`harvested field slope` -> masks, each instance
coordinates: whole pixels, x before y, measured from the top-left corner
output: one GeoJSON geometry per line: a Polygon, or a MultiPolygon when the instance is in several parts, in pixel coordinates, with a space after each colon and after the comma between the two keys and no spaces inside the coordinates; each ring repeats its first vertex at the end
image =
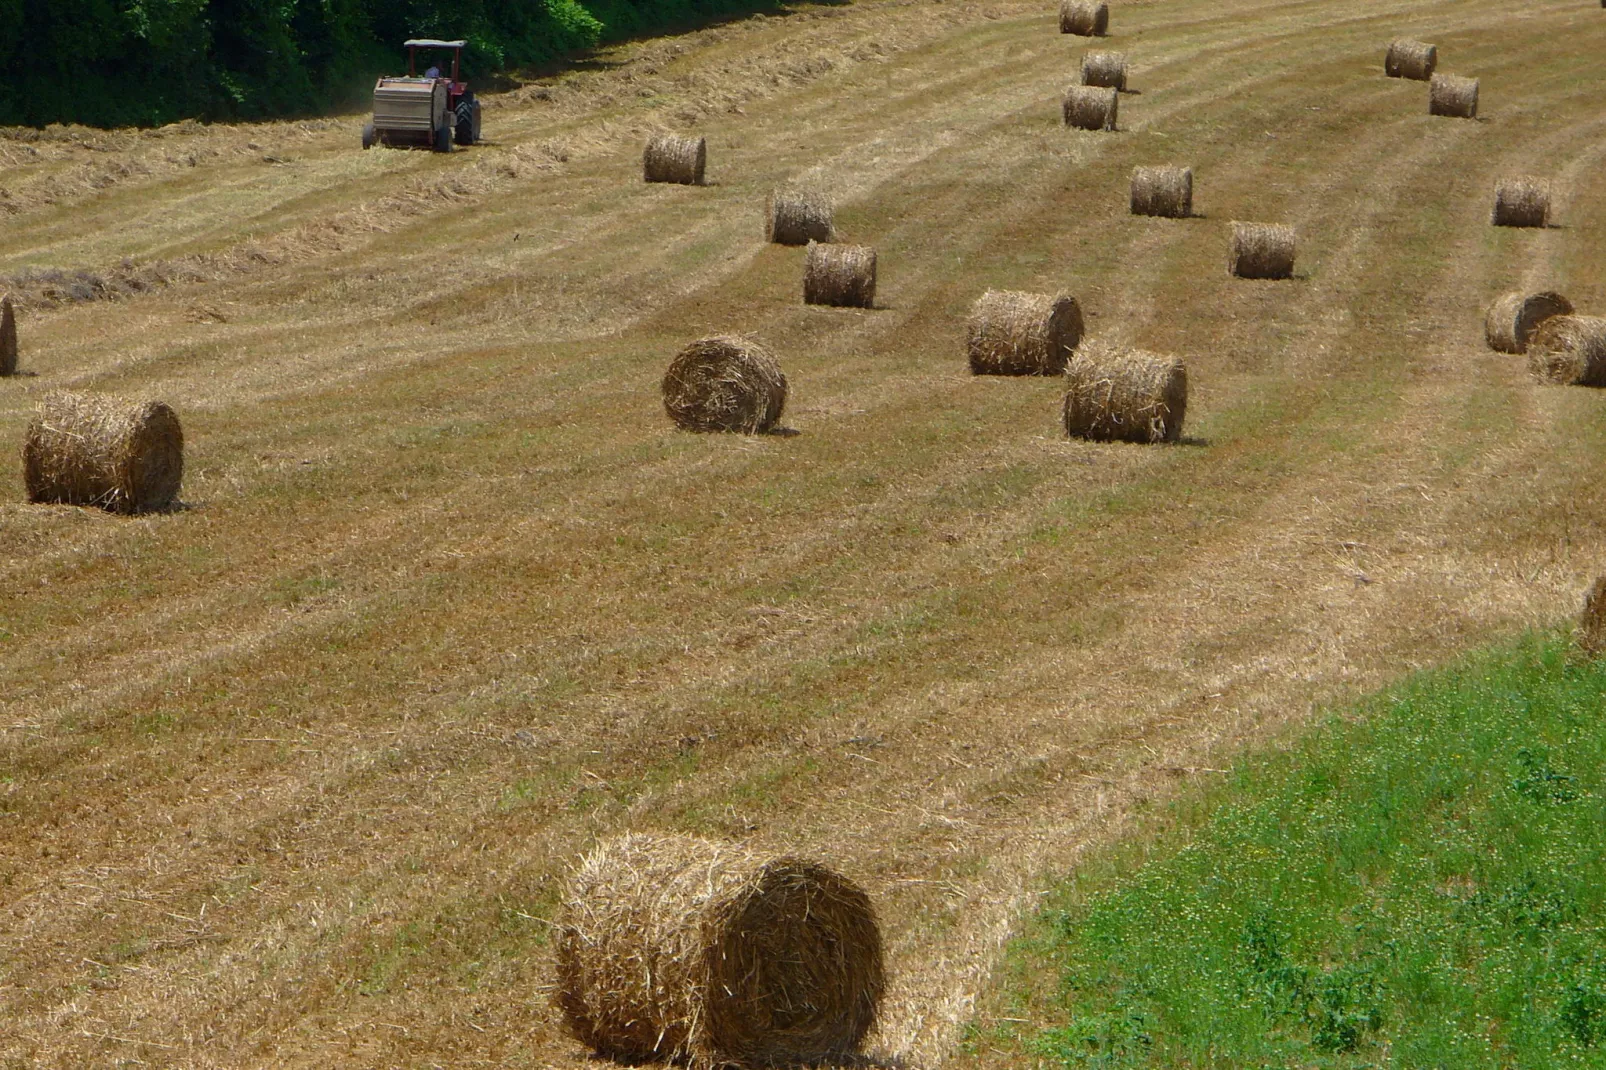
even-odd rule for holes
{"type": "Polygon", "coordinates": [[[1142,75],[1117,137],[1079,137],[1058,125],[1067,47],[1045,5],[863,1],[626,48],[613,66],[496,98],[485,119],[495,144],[454,157],[356,151],[357,123],[190,132],[186,139],[295,144],[287,164],[230,155],[72,195],[72,205],[27,200],[0,229],[0,273],[187,258],[197,279],[124,300],[26,305],[22,379],[0,383],[0,445],[18,442],[37,396],[59,386],[162,396],[185,421],[187,512],[134,520],[23,504],[17,466],[0,466],[0,868],[0,1058],[63,1067],[133,1059],[194,1065],[585,1065],[549,1005],[546,925],[565,869],[596,836],[634,828],[750,839],[757,848],[822,852],[872,892],[887,927],[892,1000],[875,1043],[923,1062],[943,1058],[1037,874],[1114,831],[1172,778],[1326,698],[1376,684],[1481,639],[1569,613],[1602,558],[1606,505],[1590,484],[1606,453],[1600,392],[1535,386],[1519,362],[1482,346],[1482,308],[1505,289],[1560,289],[1582,310],[1606,308],[1606,129],[1590,88],[1606,25],[1588,6],[1549,1],[1515,24],[1495,1],[1186,0],[1124,7],[1112,39],[1142,75]],[[1076,294],[1090,331],[1187,360],[1191,392],[1184,444],[1144,449],[1064,440],[1057,382],[971,378],[962,347],[969,304],[986,288],[1076,294]],[[791,384],[787,438],[681,435],[663,417],[657,387],[672,354],[693,337],[749,332],[775,351],[791,384]],[[762,243],[764,193],[792,183],[826,188],[844,239],[877,246],[879,311],[852,315],[797,304],[802,251],[762,243]],[[1418,85],[1384,78],[1378,50],[1413,34],[1482,79],[1484,123],[1428,117],[1418,85]],[[1223,269],[1226,219],[1279,219],[1299,230],[1299,278],[1282,284],[1231,280],[1223,269]],[[1487,227],[1491,182],[1545,158],[1568,229],[1524,233],[1487,227]],[[1195,167],[1199,219],[1158,224],[1126,212],[1131,168],[1175,159],[1195,167]],[[709,137],[709,188],[643,186],[642,139],[659,126],[709,137]]]}

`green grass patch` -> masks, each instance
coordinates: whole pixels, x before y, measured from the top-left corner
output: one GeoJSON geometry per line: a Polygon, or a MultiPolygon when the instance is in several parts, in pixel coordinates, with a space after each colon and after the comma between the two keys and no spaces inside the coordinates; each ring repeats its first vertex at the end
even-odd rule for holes
{"type": "Polygon", "coordinates": [[[1606,724],[1606,663],[1574,664],[1559,639],[1534,639],[1406,682],[1344,716],[1335,716],[1286,750],[1245,760],[1210,793],[1173,804],[1167,831],[1109,852],[1058,887],[1013,952],[1004,1013],[1033,1025],[977,1036],[977,1047],[1012,1045],[1023,1055],[1066,1067],[1420,1067],[1491,1068],[1606,1067],[1606,724]]]}

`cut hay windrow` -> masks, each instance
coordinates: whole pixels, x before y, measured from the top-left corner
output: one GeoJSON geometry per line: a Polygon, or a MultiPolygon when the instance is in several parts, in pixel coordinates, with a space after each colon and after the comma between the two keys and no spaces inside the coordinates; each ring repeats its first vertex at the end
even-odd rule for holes
{"type": "Polygon", "coordinates": [[[845,307],[873,308],[876,288],[876,252],[869,246],[810,242],[807,250],[804,274],[804,300],[806,304],[845,307]]]}
{"type": "Polygon", "coordinates": [[[764,857],[740,846],[684,837],[632,834],[604,842],[583,860],[570,879],[554,932],[557,968],[556,1002],[572,1035],[601,1055],[627,1063],[687,1060],[694,1068],[726,1065],[768,1066],[850,1062],[876,1019],[885,984],[882,942],[875,912],[867,895],[854,882],[819,862],[791,857],[764,857]]]}
{"type": "MultiPolygon", "coordinates": [[[[1584,604],[1575,633],[1575,639],[1583,652],[1593,657],[1606,653],[1606,574],[1597,577],[1586,594],[1584,604]]],[[[1606,0],[1602,0],[1602,6],[1606,8],[1606,0]]]]}
{"type": "Polygon", "coordinates": [[[706,139],[702,137],[685,137],[668,134],[660,134],[649,138],[643,153],[643,181],[650,183],[674,183],[694,185],[704,185],[706,161],[706,139]]]}
{"type": "Polygon", "coordinates": [[[1112,88],[1124,92],[1127,88],[1128,66],[1127,54],[1121,52],[1107,51],[1090,51],[1083,56],[1081,68],[1082,85],[1106,88],[1112,88]]]}
{"type": "Polygon", "coordinates": [[[1122,346],[1089,343],[1072,356],[1066,368],[1067,391],[1063,399],[1062,418],[1067,435],[1093,440],[1151,443],[1176,441],[1180,437],[1187,406],[1188,386],[1184,362],[1174,357],[1157,355],[1122,346]]]}
{"type": "Polygon", "coordinates": [[[1430,81],[1430,115],[1473,119],[1477,116],[1479,93],[1479,83],[1477,79],[1445,74],[1433,74],[1430,81]]]}
{"type": "Polygon", "coordinates": [[[1524,353],[1533,334],[1543,322],[1554,316],[1571,314],[1574,308],[1565,297],[1556,292],[1541,292],[1533,293],[1509,292],[1501,295],[1488,307],[1485,319],[1486,342],[1492,350],[1515,354],[1524,353]]]}
{"type": "Polygon", "coordinates": [[[14,375],[17,371],[19,356],[19,348],[14,306],[11,298],[7,296],[0,304],[0,376],[14,375]]]}
{"type": "Polygon", "coordinates": [[[1062,0],[1059,13],[1060,33],[1084,36],[1103,36],[1107,33],[1109,18],[1108,4],[1097,0],[1062,0]]]}
{"type": "Polygon", "coordinates": [[[822,193],[816,191],[776,189],[771,191],[766,201],[766,240],[771,243],[802,246],[812,241],[826,243],[834,242],[833,208],[829,198],[822,193]]]}
{"type": "Polygon", "coordinates": [[[1192,215],[1193,174],[1190,168],[1173,166],[1137,167],[1132,174],[1130,192],[1130,214],[1174,218],[1186,218],[1192,215]]]}
{"type": "Polygon", "coordinates": [[[1497,226],[1532,228],[1544,228],[1550,223],[1551,193],[1548,183],[1538,178],[1522,176],[1504,179],[1497,183],[1495,200],[1491,215],[1491,224],[1497,226]]]}
{"type": "Polygon", "coordinates": [[[1063,371],[1071,353],[1080,343],[1085,323],[1077,300],[1066,292],[1052,295],[1004,291],[987,291],[973,305],[967,328],[967,354],[973,375],[1058,375],[1063,371]]]}
{"type": "Polygon", "coordinates": [[[1294,229],[1288,225],[1234,222],[1229,257],[1229,272],[1236,277],[1251,279],[1286,279],[1292,277],[1296,253],[1296,238],[1294,229]]]}
{"type": "Polygon", "coordinates": [[[773,430],[783,414],[788,392],[788,383],[773,355],[757,342],[737,336],[715,336],[692,342],[675,357],[662,382],[661,390],[666,412],[677,426],[687,431],[757,434],[773,430]]]}
{"type": "Polygon", "coordinates": [[[1542,381],[1567,385],[1606,387],[1606,319],[1568,314],[1551,316],[1539,324],[1528,342],[1527,353],[1530,371],[1542,381]]]}
{"type": "Polygon", "coordinates": [[[1409,39],[1399,39],[1391,43],[1385,58],[1385,72],[1390,77],[1425,81],[1432,77],[1437,63],[1437,50],[1435,45],[1409,39]]]}
{"type": "Polygon", "coordinates": [[[170,407],[158,401],[131,402],[99,395],[58,391],[45,395],[28,427],[23,446],[24,481],[29,502],[97,506],[115,513],[128,514],[164,510],[175,503],[183,480],[183,437],[179,419],[170,407]]]}
{"type": "Polygon", "coordinates": [[[1087,130],[1116,131],[1119,94],[1116,89],[1077,85],[1066,89],[1063,104],[1063,121],[1066,126],[1087,130]]]}

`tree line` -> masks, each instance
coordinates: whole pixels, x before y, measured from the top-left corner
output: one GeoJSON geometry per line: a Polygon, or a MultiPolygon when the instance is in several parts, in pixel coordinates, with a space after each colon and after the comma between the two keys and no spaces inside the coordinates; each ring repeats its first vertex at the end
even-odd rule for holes
{"type": "Polygon", "coordinates": [[[495,72],[550,63],[605,42],[746,10],[773,7],[778,0],[0,0],[0,125],[41,125],[67,121],[99,126],[156,125],[191,117],[209,120],[259,119],[312,114],[360,100],[378,73],[402,73],[402,41],[416,36],[467,40],[463,63],[469,78],[482,78],[495,72]]]}

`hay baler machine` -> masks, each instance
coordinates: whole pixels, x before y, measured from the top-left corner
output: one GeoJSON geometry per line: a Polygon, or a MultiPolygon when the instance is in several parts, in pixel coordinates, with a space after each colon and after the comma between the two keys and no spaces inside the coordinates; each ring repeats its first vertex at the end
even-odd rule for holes
{"type": "Polygon", "coordinates": [[[456,145],[471,145],[480,141],[481,105],[465,82],[460,80],[461,53],[466,41],[408,40],[408,75],[397,77],[381,77],[375,87],[373,120],[365,126],[362,139],[364,150],[376,145],[426,147],[439,152],[450,152],[456,145]],[[450,77],[432,66],[422,76],[416,73],[419,49],[438,49],[451,51],[450,77]]]}

